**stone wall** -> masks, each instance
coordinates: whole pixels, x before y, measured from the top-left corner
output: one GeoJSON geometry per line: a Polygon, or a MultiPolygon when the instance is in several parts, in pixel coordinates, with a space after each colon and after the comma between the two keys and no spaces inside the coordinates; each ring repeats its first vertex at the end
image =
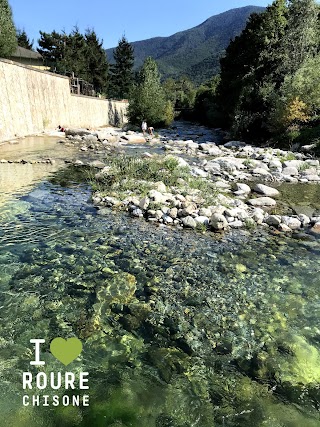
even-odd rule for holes
{"type": "Polygon", "coordinates": [[[127,102],[121,101],[106,100],[85,96],[71,95],[69,87],[69,78],[39,70],[7,60],[0,59],[0,142],[23,136],[30,135],[55,128],[59,125],[66,127],[97,127],[122,123],[126,121],[127,102]]]}

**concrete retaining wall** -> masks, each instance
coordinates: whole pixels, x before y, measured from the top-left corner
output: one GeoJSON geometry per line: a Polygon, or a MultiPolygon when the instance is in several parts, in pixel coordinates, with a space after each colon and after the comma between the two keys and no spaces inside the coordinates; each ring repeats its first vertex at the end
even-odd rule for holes
{"type": "Polygon", "coordinates": [[[59,125],[66,127],[97,127],[122,123],[126,121],[127,102],[107,100],[84,96],[72,95],[69,88],[69,78],[40,70],[0,58],[0,142],[23,136],[30,135],[55,128],[59,125]]]}

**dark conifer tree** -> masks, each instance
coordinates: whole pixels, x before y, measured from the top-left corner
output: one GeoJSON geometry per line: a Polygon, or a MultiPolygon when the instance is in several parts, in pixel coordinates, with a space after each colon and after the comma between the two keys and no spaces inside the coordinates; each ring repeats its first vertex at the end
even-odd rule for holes
{"type": "Polygon", "coordinates": [[[94,30],[92,29],[87,29],[85,34],[86,50],[86,68],[85,79],[89,82],[93,84],[96,91],[102,93],[106,93],[108,86],[108,70],[109,68],[105,51],[102,45],[103,41],[100,42],[94,30]]]}
{"type": "Polygon", "coordinates": [[[48,33],[40,31],[40,39],[38,39],[39,48],[37,49],[44,59],[46,65],[50,67],[52,71],[60,71],[61,60],[63,60],[66,42],[66,35],[64,40],[62,35],[55,31],[48,33]]]}
{"type": "Polygon", "coordinates": [[[131,89],[133,84],[133,78],[134,50],[131,44],[127,40],[124,35],[118,44],[118,45],[113,54],[115,63],[110,66],[110,96],[117,98],[128,98],[131,89]]]}
{"type": "Polygon", "coordinates": [[[28,38],[27,34],[23,28],[23,30],[19,29],[17,31],[17,35],[18,45],[21,47],[31,50],[33,49],[33,46],[34,40],[30,41],[29,36],[28,38]]]}

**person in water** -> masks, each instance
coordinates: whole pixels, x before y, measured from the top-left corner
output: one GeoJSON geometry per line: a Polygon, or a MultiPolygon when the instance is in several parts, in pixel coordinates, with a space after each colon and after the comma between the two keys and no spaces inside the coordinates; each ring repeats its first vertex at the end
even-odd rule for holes
{"type": "Polygon", "coordinates": [[[146,120],[144,119],[141,126],[141,127],[142,130],[144,137],[147,131],[147,127],[148,128],[146,120]]]}

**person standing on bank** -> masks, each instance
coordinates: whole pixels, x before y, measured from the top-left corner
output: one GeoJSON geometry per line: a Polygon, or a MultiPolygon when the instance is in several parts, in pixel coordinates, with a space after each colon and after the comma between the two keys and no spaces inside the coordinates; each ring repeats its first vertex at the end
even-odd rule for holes
{"type": "Polygon", "coordinates": [[[147,131],[147,127],[148,128],[146,120],[144,119],[141,126],[141,127],[142,130],[144,137],[147,131]]]}

